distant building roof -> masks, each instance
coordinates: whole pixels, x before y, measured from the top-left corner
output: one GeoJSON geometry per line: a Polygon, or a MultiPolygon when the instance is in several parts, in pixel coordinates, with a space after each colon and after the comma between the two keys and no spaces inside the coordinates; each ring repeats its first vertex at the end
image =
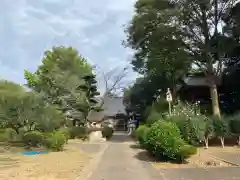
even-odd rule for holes
{"type": "MultiPolygon", "coordinates": [[[[204,75],[195,75],[194,74],[186,76],[183,80],[186,85],[191,86],[209,86],[209,82],[206,76],[204,75]]],[[[221,85],[222,83],[221,79],[220,77],[216,77],[215,80],[215,81],[217,85],[221,85]]]]}
{"type": "Polygon", "coordinates": [[[123,103],[123,97],[113,97],[115,96],[111,97],[107,96],[104,99],[104,106],[103,104],[104,110],[104,115],[107,116],[113,116],[117,114],[123,114],[127,113],[125,111],[125,107],[123,103]]]}
{"type": "Polygon", "coordinates": [[[104,120],[104,116],[105,116],[103,112],[104,111],[97,111],[91,110],[88,115],[87,118],[88,121],[91,122],[102,122],[104,120]]]}
{"type": "Polygon", "coordinates": [[[117,114],[125,114],[125,107],[123,103],[123,97],[109,96],[106,96],[102,97],[96,97],[97,102],[98,101],[97,105],[100,106],[103,102],[103,111],[93,111],[93,110],[89,113],[88,118],[87,116],[88,121],[93,122],[100,122],[104,120],[104,117],[109,116],[114,116],[117,114]]]}

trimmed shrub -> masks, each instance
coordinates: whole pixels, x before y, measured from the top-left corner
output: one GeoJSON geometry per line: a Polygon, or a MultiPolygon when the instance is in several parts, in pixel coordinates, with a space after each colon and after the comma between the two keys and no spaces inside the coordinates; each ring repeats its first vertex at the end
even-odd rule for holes
{"type": "Polygon", "coordinates": [[[145,148],[146,142],[146,136],[149,129],[150,128],[145,125],[140,125],[136,130],[135,134],[137,139],[138,140],[141,147],[144,148],[145,148]]]}
{"type": "Polygon", "coordinates": [[[24,145],[25,145],[29,147],[38,147],[42,145],[43,145],[44,140],[44,136],[43,133],[42,133],[38,131],[29,131],[31,132],[26,132],[23,136],[23,140],[22,138],[24,145]]]}
{"type": "Polygon", "coordinates": [[[64,145],[67,141],[65,134],[61,131],[55,131],[55,132],[47,134],[46,133],[46,138],[44,144],[47,148],[52,150],[55,151],[59,151],[63,150],[64,145]]]}
{"type": "Polygon", "coordinates": [[[102,136],[108,140],[113,136],[113,132],[114,132],[113,128],[109,127],[104,127],[102,130],[102,136]]]}
{"type": "Polygon", "coordinates": [[[8,141],[8,137],[5,129],[0,129],[0,142],[4,142],[8,141]]]}
{"type": "Polygon", "coordinates": [[[78,138],[81,139],[86,139],[87,137],[87,131],[86,127],[81,126],[77,126],[75,127],[69,128],[69,138],[72,139],[78,138]]]}
{"type": "Polygon", "coordinates": [[[163,121],[157,121],[151,126],[146,135],[146,149],[154,156],[158,159],[169,160],[182,161],[191,155],[196,153],[196,148],[187,144],[182,138],[181,140],[181,134],[179,129],[175,123],[163,121]]]}
{"type": "Polygon", "coordinates": [[[190,157],[192,155],[196,154],[197,152],[197,148],[191,145],[185,144],[181,146],[180,145],[180,150],[179,154],[177,158],[179,158],[176,160],[181,160],[182,163],[185,159],[186,159],[190,157]]]}

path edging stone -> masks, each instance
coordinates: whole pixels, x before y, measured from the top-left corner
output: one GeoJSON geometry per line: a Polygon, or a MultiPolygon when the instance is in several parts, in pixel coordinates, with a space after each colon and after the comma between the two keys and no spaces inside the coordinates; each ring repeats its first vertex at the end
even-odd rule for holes
{"type": "Polygon", "coordinates": [[[238,166],[239,168],[240,164],[237,164],[227,160],[220,158],[216,156],[210,155],[211,156],[216,159],[223,162],[227,163],[233,166],[238,166]]]}
{"type": "Polygon", "coordinates": [[[89,164],[84,168],[79,177],[78,177],[74,180],[88,180],[91,176],[93,172],[98,166],[102,158],[102,156],[108,148],[110,146],[106,143],[107,144],[103,144],[103,146],[100,151],[96,156],[91,159],[89,164]]]}

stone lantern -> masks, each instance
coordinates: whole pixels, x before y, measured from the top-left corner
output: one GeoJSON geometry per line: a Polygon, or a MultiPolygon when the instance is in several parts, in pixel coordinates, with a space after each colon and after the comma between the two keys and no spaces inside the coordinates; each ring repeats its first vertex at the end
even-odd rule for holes
{"type": "Polygon", "coordinates": [[[90,132],[89,135],[89,141],[98,142],[105,141],[105,138],[102,137],[102,125],[101,127],[103,120],[104,122],[104,115],[103,111],[99,111],[91,110],[88,115],[87,117],[88,125],[87,125],[90,132]]]}

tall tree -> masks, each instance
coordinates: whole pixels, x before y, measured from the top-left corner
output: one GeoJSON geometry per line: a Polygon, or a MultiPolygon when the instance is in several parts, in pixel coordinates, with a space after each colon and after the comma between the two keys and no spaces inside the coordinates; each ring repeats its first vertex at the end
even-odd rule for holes
{"type": "Polygon", "coordinates": [[[154,101],[156,101],[158,97],[165,98],[165,93],[167,89],[171,83],[165,76],[155,75],[149,75],[147,76],[138,78],[134,84],[128,88],[125,89],[124,94],[124,102],[127,111],[133,112],[141,115],[142,118],[144,118],[144,113],[147,107],[152,105],[154,101]]]}
{"type": "Polygon", "coordinates": [[[85,84],[80,86],[79,85],[79,89],[83,90],[85,93],[85,106],[83,112],[84,112],[84,116],[85,120],[88,114],[91,110],[101,110],[101,107],[97,106],[98,102],[96,99],[96,96],[100,95],[100,94],[97,89],[97,85],[96,76],[94,75],[87,75],[82,78],[85,80],[85,84]]]}
{"type": "Polygon", "coordinates": [[[158,59],[162,68],[167,70],[169,69],[161,64],[167,64],[174,69],[174,73],[178,69],[182,69],[181,65],[184,64],[189,65],[189,63],[198,67],[204,72],[208,80],[212,102],[213,114],[220,117],[218,94],[216,81],[222,75],[223,63],[225,59],[225,52],[223,33],[224,26],[222,22],[225,14],[234,5],[237,0],[177,0],[179,1],[165,0],[160,1],[156,0],[138,0],[135,6],[136,12],[127,30],[128,36],[128,45],[136,50],[135,59],[137,59],[132,62],[138,70],[140,66],[145,68],[142,69],[149,69],[146,65],[151,61],[151,53],[157,51],[161,54],[161,58],[158,59]]]}
{"type": "Polygon", "coordinates": [[[224,31],[225,35],[226,33],[226,38],[228,42],[228,44],[231,44],[231,48],[226,52],[226,56],[227,60],[225,63],[225,67],[224,71],[223,80],[224,96],[225,108],[224,110],[229,113],[234,113],[240,109],[240,85],[239,81],[235,80],[240,76],[240,21],[240,3],[238,3],[231,9],[229,9],[229,12],[225,15],[225,19],[224,20],[226,24],[224,31]]]}
{"type": "Polygon", "coordinates": [[[78,87],[85,84],[86,82],[84,78],[87,75],[92,75],[92,67],[88,63],[82,56],[78,54],[77,50],[71,47],[54,47],[50,50],[45,52],[45,55],[42,61],[42,64],[38,67],[37,71],[33,73],[25,71],[25,78],[27,81],[27,86],[37,92],[43,94],[43,96],[47,102],[58,106],[61,111],[68,114],[77,114],[78,117],[77,120],[81,119],[80,115],[84,108],[85,104],[86,93],[78,87]]]}

